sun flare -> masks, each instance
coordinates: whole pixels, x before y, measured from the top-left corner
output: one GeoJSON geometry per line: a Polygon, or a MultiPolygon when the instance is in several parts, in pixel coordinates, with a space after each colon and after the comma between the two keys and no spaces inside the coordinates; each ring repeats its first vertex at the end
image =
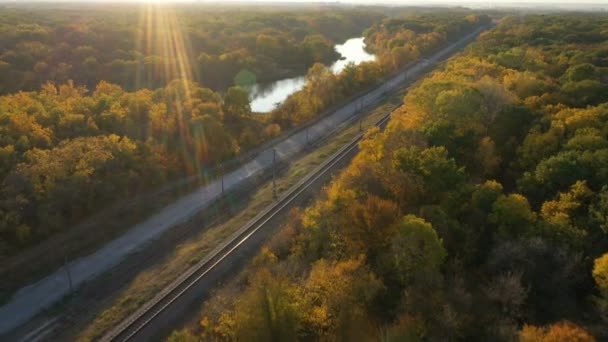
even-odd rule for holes
{"type": "Polygon", "coordinates": [[[193,57],[192,50],[187,37],[183,32],[181,25],[177,17],[176,10],[171,6],[160,0],[155,0],[151,1],[147,1],[142,7],[139,20],[139,27],[137,31],[137,36],[138,50],[145,52],[146,57],[144,61],[150,63],[154,62],[154,58],[159,58],[163,61],[162,66],[155,64],[156,67],[146,75],[137,75],[141,78],[157,78],[161,77],[168,81],[174,79],[193,80],[193,75],[191,61],[193,57]]]}

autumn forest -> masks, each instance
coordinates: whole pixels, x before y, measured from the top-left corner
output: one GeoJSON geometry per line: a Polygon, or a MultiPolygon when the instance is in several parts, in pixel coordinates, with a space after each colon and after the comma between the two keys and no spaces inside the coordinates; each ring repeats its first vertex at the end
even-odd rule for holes
{"type": "MultiPolygon", "coordinates": [[[[194,323],[175,330],[167,341],[594,341],[608,338],[608,18],[605,14],[553,12],[546,14],[483,10],[336,5],[247,7],[211,5],[154,6],[81,4],[78,9],[67,4],[13,6],[0,4],[0,260],[8,260],[70,232],[74,226],[120,201],[131,200],[194,177],[204,183],[275,140],[318,120],[402,71],[479,28],[485,29],[474,41],[447,60],[432,65],[426,75],[402,91],[403,104],[394,111],[386,128],[368,129],[356,155],[308,205],[292,209],[289,217],[232,281],[215,289],[201,304],[194,323]],[[253,112],[248,87],[300,75],[305,76],[305,85],[267,113],[253,112]],[[359,35],[376,60],[349,65],[336,74],[328,66],[340,58],[334,46],[359,35]]],[[[0,288],[0,303],[16,289],[0,288]]]]}
{"type": "Polygon", "coordinates": [[[371,130],[361,144],[361,152],[311,206],[293,213],[293,219],[246,268],[242,279],[230,288],[219,290],[203,307],[198,327],[172,333],[170,341],[224,340],[285,341],[293,340],[476,341],[589,341],[607,337],[608,315],[608,82],[608,20],[604,15],[504,17],[495,29],[485,33],[462,54],[410,89],[385,131],[371,130]]]}

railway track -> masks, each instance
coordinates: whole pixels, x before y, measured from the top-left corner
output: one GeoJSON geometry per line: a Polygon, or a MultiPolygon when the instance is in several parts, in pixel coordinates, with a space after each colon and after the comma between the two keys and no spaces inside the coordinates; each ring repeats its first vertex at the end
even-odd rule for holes
{"type": "MultiPolygon", "coordinates": [[[[285,210],[293,202],[308,188],[327,173],[332,171],[335,166],[356,151],[359,142],[362,138],[364,133],[360,133],[350,142],[344,146],[292,187],[275,202],[262,211],[215,249],[210,254],[179,277],[151,300],[101,338],[101,341],[116,342],[136,340],[139,333],[149,325],[166,310],[176,303],[182,296],[223,263],[229,262],[232,255],[237,253],[274,217],[285,210]]],[[[402,105],[397,106],[374,124],[378,127],[384,127],[388,121],[393,111],[402,105]]]]}

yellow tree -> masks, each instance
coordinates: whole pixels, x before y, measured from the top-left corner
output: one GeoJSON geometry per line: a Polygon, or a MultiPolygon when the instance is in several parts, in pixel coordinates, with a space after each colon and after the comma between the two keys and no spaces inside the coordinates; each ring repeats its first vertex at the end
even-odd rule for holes
{"type": "Polygon", "coordinates": [[[235,304],[233,333],[225,332],[229,335],[233,334],[235,341],[258,341],[262,342],[273,341],[292,341],[296,340],[299,324],[299,317],[298,298],[296,294],[296,289],[286,278],[272,275],[267,269],[260,269],[255,275],[251,284],[235,304]]]}
{"type": "Polygon", "coordinates": [[[333,262],[321,259],[315,263],[302,289],[304,318],[306,329],[311,331],[313,340],[327,340],[348,341],[364,339],[368,339],[372,330],[367,312],[368,306],[382,288],[382,284],[376,277],[365,265],[362,258],[333,262]]]}
{"type": "Polygon", "coordinates": [[[519,333],[519,341],[522,342],[592,342],[596,341],[592,335],[584,329],[568,321],[563,321],[544,328],[538,327],[531,325],[525,325],[519,333]]]}
{"type": "Polygon", "coordinates": [[[606,253],[595,260],[593,269],[592,274],[600,293],[600,297],[597,299],[597,303],[601,311],[604,315],[604,320],[608,322],[608,253],[606,253]]]}

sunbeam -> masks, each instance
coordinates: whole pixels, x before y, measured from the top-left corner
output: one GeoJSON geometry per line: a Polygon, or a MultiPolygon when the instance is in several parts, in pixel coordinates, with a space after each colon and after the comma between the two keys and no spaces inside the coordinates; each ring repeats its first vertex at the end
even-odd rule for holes
{"type": "Polygon", "coordinates": [[[201,127],[193,132],[187,124],[193,119],[193,108],[198,101],[193,94],[198,88],[196,82],[196,73],[192,64],[194,56],[191,44],[182,22],[178,18],[177,10],[173,5],[157,1],[147,1],[141,5],[136,41],[139,51],[145,52],[145,57],[137,71],[137,88],[150,84],[162,83],[169,84],[170,103],[168,109],[171,115],[175,117],[181,141],[181,157],[188,173],[201,178],[205,177],[203,161],[207,160],[209,146],[205,146],[205,127],[201,127]]]}

